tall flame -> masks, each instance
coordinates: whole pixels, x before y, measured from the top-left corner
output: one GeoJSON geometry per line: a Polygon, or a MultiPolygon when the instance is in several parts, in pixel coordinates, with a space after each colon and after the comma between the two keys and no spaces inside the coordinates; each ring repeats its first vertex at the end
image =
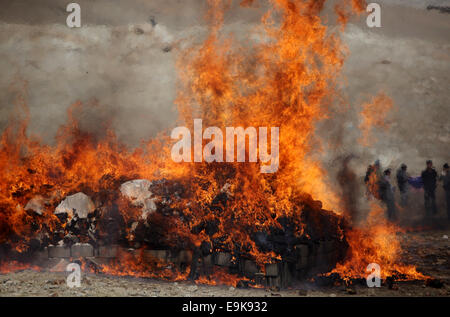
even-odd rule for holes
{"type": "MultiPolygon", "coordinates": [[[[325,209],[333,209],[339,213],[340,200],[329,185],[326,173],[318,161],[311,156],[321,150],[320,141],[314,136],[314,127],[318,121],[327,117],[336,95],[336,85],[345,57],[345,50],[338,35],[325,26],[320,16],[326,0],[270,0],[271,8],[262,16],[260,28],[256,32],[258,40],[250,39],[244,44],[223,31],[223,23],[229,1],[208,0],[209,33],[203,44],[181,51],[177,65],[179,80],[176,103],[179,113],[179,123],[192,129],[193,118],[202,118],[204,126],[280,127],[280,167],[277,173],[268,175],[260,173],[259,163],[174,163],[170,157],[170,141],[165,133],[134,150],[118,142],[113,131],[106,127],[106,138],[100,139],[81,130],[77,116],[83,105],[77,101],[68,111],[68,123],[61,127],[54,146],[44,145],[35,137],[28,137],[26,133],[29,116],[26,107],[26,88],[19,88],[16,101],[18,109],[27,116],[16,125],[13,119],[2,135],[0,149],[0,243],[8,241],[20,250],[24,242],[45,229],[62,226],[52,212],[57,203],[66,195],[79,191],[89,194],[105,190],[116,190],[121,181],[137,178],[157,179],[163,178],[180,182],[189,192],[171,205],[182,214],[185,221],[172,217],[166,221],[170,241],[184,238],[197,246],[220,238],[222,247],[231,250],[238,248],[245,250],[260,264],[280,257],[273,252],[261,252],[251,237],[252,233],[279,226],[277,220],[286,215],[294,220],[297,237],[304,234],[300,216],[305,203],[320,199],[325,209]],[[37,193],[48,198],[45,214],[37,219],[37,228],[30,225],[36,222],[23,208],[27,201],[37,193]],[[233,197],[227,204],[211,210],[214,200],[226,184],[232,189],[233,197]],[[205,221],[215,222],[218,228],[216,233],[209,235],[202,231],[193,235],[192,230],[205,221]]],[[[335,9],[344,28],[350,12],[362,12],[364,0],[339,1],[335,9]]],[[[104,272],[123,272],[134,275],[149,268],[138,262],[125,268],[118,263],[104,272]]],[[[120,204],[120,211],[128,222],[139,216],[120,204]]],[[[242,6],[251,6],[254,1],[244,0],[242,6]]],[[[381,238],[384,233],[380,230],[376,236],[381,238]]],[[[358,235],[357,230],[350,235],[358,235]]]]}
{"type": "Polygon", "coordinates": [[[347,234],[347,239],[349,243],[349,255],[343,263],[337,264],[336,268],[329,273],[337,273],[346,279],[355,278],[366,278],[371,272],[365,271],[369,264],[374,263],[380,266],[380,277],[384,279],[390,276],[396,276],[398,280],[420,279],[422,280],[428,277],[417,271],[413,265],[404,264],[400,261],[402,248],[397,237],[397,233],[402,230],[393,224],[386,221],[384,214],[384,210],[379,204],[372,202],[368,221],[360,228],[354,229],[347,234]]]}

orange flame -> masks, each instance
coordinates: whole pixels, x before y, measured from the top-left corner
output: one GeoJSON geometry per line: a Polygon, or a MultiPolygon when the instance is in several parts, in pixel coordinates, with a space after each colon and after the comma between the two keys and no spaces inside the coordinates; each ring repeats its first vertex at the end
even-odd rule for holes
{"type": "MultiPolygon", "coordinates": [[[[105,127],[106,136],[103,140],[81,130],[77,117],[83,106],[79,101],[68,110],[68,123],[60,129],[54,146],[44,145],[35,137],[28,137],[26,133],[29,116],[26,106],[26,87],[18,89],[16,105],[26,116],[18,125],[11,120],[0,141],[0,243],[8,241],[20,251],[24,241],[44,231],[64,227],[52,212],[57,203],[68,194],[82,191],[89,195],[104,190],[117,190],[120,181],[138,178],[157,179],[164,177],[181,183],[188,191],[187,195],[172,203],[172,208],[183,214],[185,221],[175,217],[164,219],[168,229],[169,243],[184,239],[195,245],[221,238],[223,248],[232,251],[236,248],[245,249],[260,265],[281,257],[273,252],[261,252],[251,237],[252,233],[279,226],[278,219],[286,215],[294,221],[297,236],[303,236],[304,225],[300,220],[303,206],[315,199],[322,201],[324,209],[337,209],[341,201],[330,187],[325,170],[311,155],[320,151],[320,144],[314,134],[315,123],[328,116],[329,108],[335,97],[336,83],[344,61],[344,50],[338,35],[327,28],[319,15],[324,6],[325,0],[270,0],[271,7],[263,16],[258,30],[259,40],[249,40],[245,45],[233,40],[232,36],[223,32],[222,25],[229,1],[208,0],[209,35],[202,45],[189,48],[181,52],[177,65],[179,72],[179,85],[176,102],[180,123],[192,129],[193,118],[201,118],[206,126],[280,127],[280,168],[276,174],[265,175],[260,173],[259,163],[190,163],[176,164],[170,158],[170,141],[165,133],[135,149],[120,144],[112,131],[105,127]],[[38,217],[28,214],[22,206],[37,193],[48,198],[44,215],[38,217]],[[226,184],[232,188],[233,196],[227,204],[211,211],[212,202],[226,184]],[[193,235],[193,229],[203,222],[216,220],[219,229],[210,236],[204,230],[193,235]]],[[[177,279],[179,275],[160,266],[150,267],[142,260],[122,255],[121,260],[102,269],[105,273],[177,279]]],[[[350,11],[362,12],[363,0],[342,1],[338,10],[341,22],[345,22],[350,11]]],[[[138,213],[126,204],[118,202],[119,208],[127,223],[137,219],[138,213]]],[[[244,0],[241,5],[251,6],[254,1],[244,0]]],[[[390,264],[393,260],[388,252],[387,260],[390,264]]]]}
{"type": "Polygon", "coordinates": [[[389,128],[389,124],[385,121],[388,114],[393,108],[393,103],[392,99],[387,96],[383,93],[380,93],[379,95],[373,98],[370,102],[363,105],[363,109],[360,114],[362,120],[359,126],[360,130],[362,131],[362,135],[359,141],[362,145],[367,146],[376,141],[376,139],[371,134],[372,129],[377,128],[382,128],[386,129],[389,128]]]}
{"type": "Polygon", "coordinates": [[[42,271],[39,267],[28,264],[22,263],[15,261],[3,261],[1,262],[0,263],[0,274],[4,274],[13,273],[18,271],[29,270],[38,271],[42,271]]]}
{"type": "Polygon", "coordinates": [[[417,271],[415,267],[401,262],[401,247],[396,234],[401,230],[395,225],[388,222],[384,216],[384,209],[376,203],[372,202],[372,209],[367,222],[363,227],[355,229],[347,233],[346,237],[349,244],[349,254],[343,263],[337,264],[336,268],[329,273],[337,273],[345,279],[356,278],[365,278],[372,272],[366,272],[367,266],[371,263],[375,263],[379,265],[381,270],[381,278],[384,279],[389,276],[398,276],[400,280],[418,279],[423,280],[428,277],[417,271]]]}

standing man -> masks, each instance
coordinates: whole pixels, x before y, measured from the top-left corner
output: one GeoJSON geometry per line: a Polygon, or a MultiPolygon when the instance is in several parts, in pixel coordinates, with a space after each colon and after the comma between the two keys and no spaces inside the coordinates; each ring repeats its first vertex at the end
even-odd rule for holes
{"type": "Polygon", "coordinates": [[[408,192],[409,190],[408,185],[409,176],[407,173],[407,168],[406,164],[402,164],[400,168],[400,169],[397,170],[396,178],[397,176],[397,183],[400,193],[401,198],[401,202],[400,203],[402,207],[406,207],[408,203],[408,192]]]}
{"type": "Polygon", "coordinates": [[[448,218],[449,222],[450,220],[450,171],[448,163],[445,163],[443,166],[443,170],[442,174],[440,178],[443,182],[443,187],[445,192],[446,198],[446,202],[448,218]]]}
{"type": "Polygon", "coordinates": [[[390,177],[391,175],[391,171],[392,170],[388,169],[384,171],[382,179],[381,178],[379,187],[382,201],[385,203],[387,210],[387,217],[390,221],[394,221],[397,219],[395,202],[394,193],[395,188],[392,186],[390,177]]]}
{"type": "Polygon", "coordinates": [[[437,209],[435,197],[435,193],[437,180],[437,171],[433,168],[433,164],[431,160],[426,161],[427,168],[422,172],[421,177],[423,182],[424,190],[424,197],[426,216],[436,215],[437,209]]]}

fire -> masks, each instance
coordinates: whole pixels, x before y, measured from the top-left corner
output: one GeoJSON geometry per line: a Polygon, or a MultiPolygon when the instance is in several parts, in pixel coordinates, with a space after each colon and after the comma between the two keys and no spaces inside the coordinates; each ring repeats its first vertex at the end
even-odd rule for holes
{"type": "Polygon", "coordinates": [[[231,274],[222,269],[215,269],[214,273],[213,273],[212,277],[200,276],[198,280],[196,280],[197,285],[198,284],[211,285],[230,285],[234,287],[237,287],[240,281],[249,281],[249,279],[247,278],[240,277],[236,275],[231,274]]]}
{"type": "Polygon", "coordinates": [[[382,128],[386,129],[389,128],[389,124],[386,121],[387,114],[393,109],[393,101],[387,96],[383,93],[380,93],[379,95],[373,98],[370,102],[363,104],[362,108],[363,108],[360,114],[362,120],[358,128],[362,131],[362,135],[359,141],[362,145],[367,146],[377,141],[371,134],[372,128],[382,128]]]}
{"type": "Polygon", "coordinates": [[[395,276],[400,280],[418,279],[423,280],[428,277],[417,271],[415,267],[411,265],[403,264],[400,259],[402,250],[396,234],[401,230],[397,226],[388,222],[383,215],[384,209],[375,202],[372,202],[368,221],[360,228],[356,228],[347,233],[346,237],[349,244],[349,253],[344,263],[338,264],[328,275],[332,273],[337,273],[345,279],[356,278],[365,278],[372,272],[366,272],[367,266],[371,263],[375,263],[379,265],[381,270],[381,278],[384,279],[390,276],[395,276]]]}
{"type": "MultiPolygon", "coordinates": [[[[159,278],[176,281],[181,280],[185,280],[190,272],[181,273],[170,269],[167,264],[158,259],[154,258],[149,261],[148,259],[144,259],[143,250],[142,250],[137,254],[132,254],[122,251],[120,251],[116,259],[114,259],[111,263],[103,264],[96,268],[101,273],[119,276],[130,276],[146,278],[159,278]]],[[[85,264],[83,269],[92,271],[85,264]]]]}
{"type": "MultiPolygon", "coordinates": [[[[105,137],[101,138],[83,131],[77,118],[83,107],[80,101],[69,107],[67,124],[60,128],[54,145],[45,145],[36,137],[26,135],[29,115],[26,105],[26,85],[17,88],[17,117],[3,133],[0,142],[0,243],[8,242],[19,251],[25,251],[27,241],[38,235],[65,229],[63,224],[53,213],[55,206],[66,196],[80,191],[103,199],[106,209],[116,204],[126,224],[139,220],[139,212],[112,194],[125,181],[140,178],[152,180],[164,179],[181,185],[187,190],[170,204],[171,215],[153,215],[152,222],[165,227],[168,245],[176,245],[182,241],[193,247],[205,245],[233,252],[244,252],[252,257],[260,267],[281,257],[274,251],[262,252],[253,238],[252,234],[282,227],[278,220],[288,218],[294,223],[294,236],[309,238],[301,219],[304,207],[314,205],[318,213],[324,208],[340,214],[341,198],[330,188],[327,173],[312,155],[321,151],[321,144],[314,134],[315,123],[327,117],[336,95],[337,83],[345,57],[345,50],[338,35],[326,27],[320,16],[325,0],[270,0],[271,7],[263,16],[257,33],[260,40],[240,44],[222,29],[228,1],[208,0],[209,33],[203,44],[181,51],[177,65],[179,82],[175,104],[179,113],[178,123],[192,129],[193,118],[201,118],[206,126],[280,127],[280,167],[276,174],[260,174],[260,163],[174,163],[170,157],[170,140],[166,132],[134,149],[120,143],[109,126],[104,127],[105,137]],[[46,199],[45,212],[38,218],[25,211],[23,206],[38,193],[46,199]],[[214,223],[215,231],[208,233],[202,227],[206,223],[214,223]],[[225,202],[215,200],[224,191],[229,193],[225,202]]],[[[390,238],[392,226],[372,226],[369,240],[358,230],[348,233],[352,252],[350,265],[337,266],[336,271],[345,275],[358,273],[363,266],[356,266],[370,259],[387,265],[384,275],[393,272],[399,248],[390,238]],[[365,252],[356,242],[371,243],[365,252]]],[[[166,278],[173,280],[185,279],[188,273],[175,272],[159,262],[150,265],[139,257],[122,253],[116,262],[101,267],[101,271],[108,274],[166,278]]],[[[363,0],[340,1],[336,10],[343,25],[351,11],[362,12],[363,0]]],[[[222,272],[215,272],[215,280],[200,278],[205,283],[235,283],[237,279],[222,272]]],[[[254,1],[244,0],[241,5],[251,6],[254,1]]]]}
{"type": "Polygon", "coordinates": [[[17,261],[4,261],[0,262],[0,274],[6,274],[15,272],[19,271],[28,270],[40,271],[41,269],[37,266],[35,266],[28,264],[21,263],[17,261]]]}

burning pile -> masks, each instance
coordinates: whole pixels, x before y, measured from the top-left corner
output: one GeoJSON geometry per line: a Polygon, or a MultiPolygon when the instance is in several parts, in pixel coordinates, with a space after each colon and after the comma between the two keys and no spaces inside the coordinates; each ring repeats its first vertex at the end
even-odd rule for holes
{"type": "MultiPolygon", "coordinates": [[[[276,174],[260,174],[260,163],[174,163],[170,158],[170,139],[164,134],[133,150],[118,142],[113,132],[105,126],[106,137],[100,138],[81,130],[77,116],[82,110],[81,102],[74,104],[68,111],[69,122],[59,129],[56,146],[42,145],[37,139],[26,136],[29,115],[26,105],[26,88],[18,89],[17,111],[1,138],[0,161],[0,242],[4,256],[20,258],[25,254],[44,248],[71,247],[70,256],[74,257],[73,247],[88,244],[92,246],[92,254],[112,245],[120,245],[124,250],[131,248],[138,251],[118,251],[116,263],[98,266],[103,273],[135,275],[176,279],[202,275],[228,281],[230,273],[240,273],[256,280],[260,274],[267,277],[279,277],[281,271],[301,278],[312,272],[326,272],[345,256],[348,244],[344,235],[347,228],[345,218],[325,209],[339,208],[340,200],[327,185],[326,175],[318,162],[311,158],[312,152],[321,146],[314,137],[314,124],[327,116],[335,94],[335,86],[344,58],[339,36],[329,32],[319,16],[325,1],[271,0],[272,8],[263,16],[260,40],[243,47],[221,31],[226,5],[219,0],[209,0],[209,35],[200,47],[192,47],[182,52],[178,65],[180,83],[176,102],[179,112],[179,122],[192,129],[193,118],[201,118],[207,126],[280,127],[280,167],[276,174]],[[223,267],[214,273],[208,263],[223,267]],[[143,261],[147,253],[153,261],[143,261]]],[[[345,0],[336,7],[341,21],[345,23],[345,13],[351,9],[362,10],[361,1],[353,0],[349,6],[345,0]]],[[[243,5],[251,5],[253,1],[242,1],[243,5]]]]}
{"type": "Polygon", "coordinates": [[[399,228],[393,224],[388,222],[384,217],[384,210],[376,203],[372,201],[372,209],[367,222],[362,228],[356,228],[346,233],[350,246],[348,254],[344,262],[339,264],[328,274],[337,273],[345,279],[356,278],[364,278],[371,272],[366,271],[368,263],[375,263],[381,266],[380,275],[383,280],[390,277],[400,280],[416,279],[423,280],[428,277],[417,271],[415,267],[411,265],[406,265],[399,262],[401,247],[396,235],[399,228]]]}

